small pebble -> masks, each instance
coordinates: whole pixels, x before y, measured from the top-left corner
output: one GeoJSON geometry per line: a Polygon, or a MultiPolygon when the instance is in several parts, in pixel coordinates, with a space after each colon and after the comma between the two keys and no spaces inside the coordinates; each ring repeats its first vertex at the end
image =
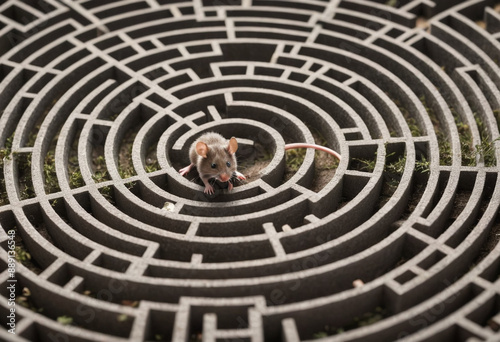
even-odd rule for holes
{"type": "Polygon", "coordinates": [[[364,284],[365,283],[361,280],[359,279],[355,279],[357,280],[354,280],[352,284],[353,284],[353,287],[358,288],[363,286],[364,284]]]}
{"type": "Polygon", "coordinates": [[[169,202],[165,202],[164,207],[163,205],[163,209],[168,211],[173,212],[175,209],[175,205],[173,203],[169,202]]]}

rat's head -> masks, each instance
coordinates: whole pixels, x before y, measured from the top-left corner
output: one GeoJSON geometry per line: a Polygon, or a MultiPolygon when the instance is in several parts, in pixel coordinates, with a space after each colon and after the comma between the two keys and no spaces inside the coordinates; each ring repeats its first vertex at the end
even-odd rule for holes
{"type": "Polygon", "coordinates": [[[232,137],[226,146],[216,145],[212,145],[208,146],[205,142],[199,141],[196,145],[196,153],[202,157],[198,170],[201,176],[209,178],[214,178],[222,182],[228,182],[237,168],[236,158],[235,154],[238,148],[238,144],[236,138],[232,137]]]}

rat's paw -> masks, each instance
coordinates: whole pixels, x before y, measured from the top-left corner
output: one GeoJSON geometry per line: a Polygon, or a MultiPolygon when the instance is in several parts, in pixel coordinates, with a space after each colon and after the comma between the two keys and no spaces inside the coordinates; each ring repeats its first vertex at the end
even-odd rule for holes
{"type": "Polygon", "coordinates": [[[205,186],[204,193],[212,195],[210,194],[214,194],[214,188],[210,185],[209,184],[205,186]]]}
{"type": "Polygon", "coordinates": [[[189,165],[179,170],[179,174],[182,176],[184,176],[188,173],[189,173],[192,167],[192,163],[191,165],[189,165]]]}
{"type": "Polygon", "coordinates": [[[246,177],[241,173],[237,171],[234,172],[236,173],[234,173],[237,178],[241,180],[246,180],[246,177]]]}
{"type": "Polygon", "coordinates": [[[228,191],[231,191],[233,188],[233,184],[230,182],[228,182],[228,191]]]}

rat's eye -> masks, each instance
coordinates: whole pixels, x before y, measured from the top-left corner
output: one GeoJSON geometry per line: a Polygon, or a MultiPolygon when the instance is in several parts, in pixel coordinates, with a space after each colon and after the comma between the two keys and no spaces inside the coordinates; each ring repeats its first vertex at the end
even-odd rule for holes
{"type": "Polygon", "coordinates": [[[231,165],[231,163],[230,162],[226,162],[227,167],[230,167],[231,165]]]}
{"type": "Polygon", "coordinates": [[[211,166],[211,168],[215,169],[217,166],[215,163],[212,163],[211,166]]]}

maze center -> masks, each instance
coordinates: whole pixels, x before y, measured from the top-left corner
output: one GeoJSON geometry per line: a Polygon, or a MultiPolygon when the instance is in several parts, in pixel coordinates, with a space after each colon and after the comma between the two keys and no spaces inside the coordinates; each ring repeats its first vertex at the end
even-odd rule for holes
{"type": "Polygon", "coordinates": [[[358,0],[105,0],[0,0],[0,341],[300,341],[322,339],[330,341],[500,341],[500,65],[500,6],[496,1],[358,0]],[[207,131],[238,140],[238,169],[247,180],[233,178],[232,183],[211,180],[215,194],[206,194],[196,168],[183,177],[178,170],[190,163],[189,147],[207,131]],[[310,148],[284,151],[290,143],[318,144],[339,152],[341,159],[310,148]]]}

